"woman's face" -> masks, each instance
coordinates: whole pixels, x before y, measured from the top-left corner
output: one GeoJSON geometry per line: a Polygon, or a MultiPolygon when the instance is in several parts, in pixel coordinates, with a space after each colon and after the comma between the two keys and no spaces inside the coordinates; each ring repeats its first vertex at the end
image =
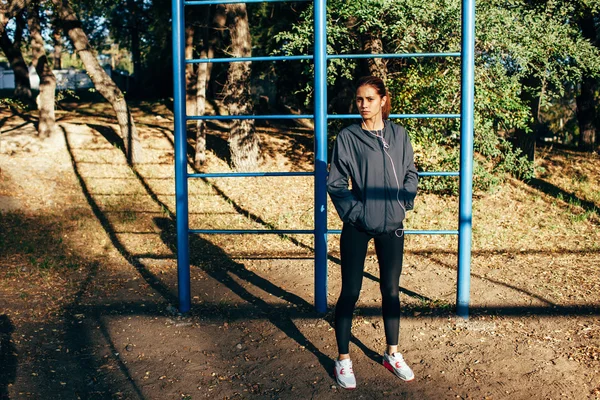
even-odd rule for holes
{"type": "Polygon", "coordinates": [[[357,89],[356,96],[356,102],[358,110],[362,118],[366,120],[376,118],[378,114],[381,116],[382,108],[386,100],[386,96],[380,96],[375,88],[369,85],[363,85],[357,89]]]}

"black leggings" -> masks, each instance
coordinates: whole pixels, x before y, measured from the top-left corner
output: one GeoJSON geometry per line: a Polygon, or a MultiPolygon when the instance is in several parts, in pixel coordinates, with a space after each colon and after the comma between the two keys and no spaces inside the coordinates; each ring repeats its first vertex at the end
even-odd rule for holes
{"type": "Polygon", "coordinates": [[[382,310],[386,340],[388,345],[398,345],[400,317],[399,283],[402,266],[404,243],[404,234],[400,238],[394,233],[373,236],[359,230],[349,224],[344,224],[340,241],[341,256],[342,290],[335,309],[335,329],[338,348],[340,354],[348,354],[353,312],[361,290],[366,255],[369,241],[374,237],[375,247],[380,269],[380,288],[382,296],[382,310]]]}

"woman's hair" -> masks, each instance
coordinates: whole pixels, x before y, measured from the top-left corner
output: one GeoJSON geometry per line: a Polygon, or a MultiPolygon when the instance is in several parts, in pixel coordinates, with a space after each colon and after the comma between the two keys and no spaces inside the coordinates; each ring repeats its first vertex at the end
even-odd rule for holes
{"type": "Polygon", "coordinates": [[[391,99],[388,91],[382,79],[374,76],[364,76],[359,79],[356,87],[357,89],[363,86],[370,86],[374,88],[381,97],[386,96],[386,101],[382,108],[382,116],[384,120],[388,118],[390,114],[391,110],[391,99]]]}

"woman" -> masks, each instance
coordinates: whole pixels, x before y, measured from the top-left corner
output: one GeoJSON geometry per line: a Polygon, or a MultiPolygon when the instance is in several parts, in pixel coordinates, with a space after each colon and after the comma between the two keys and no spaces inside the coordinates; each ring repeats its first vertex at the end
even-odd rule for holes
{"type": "Polygon", "coordinates": [[[400,316],[399,283],[402,266],[404,245],[403,222],[407,210],[412,209],[417,190],[418,176],[414,163],[413,150],[405,129],[388,120],[391,108],[390,97],[383,81],[376,77],[369,76],[359,79],[356,92],[356,104],[363,121],[345,128],[338,134],[333,151],[328,182],[328,192],[343,223],[340,241],[342,281],[342,287],[335,311],[335,330],[339,356],[335,363],[334,373],[339,386],[348,389],[354,389],[356,384],[349,353],[349,346],[353,312],[361,289],[365,258],[369,241],[374,239],[380,270],[380,286],[382,297],[382,309],[387,347],[383,356],[383,365],[405,381],[414,380],[414,374],[398,351],[399,321],[400,316]],[[349,190],[349,178],[352,186],[349,190]]]}

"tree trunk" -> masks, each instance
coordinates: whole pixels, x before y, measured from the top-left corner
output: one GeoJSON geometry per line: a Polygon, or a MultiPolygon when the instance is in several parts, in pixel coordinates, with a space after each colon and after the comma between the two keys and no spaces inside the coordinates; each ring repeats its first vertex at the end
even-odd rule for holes
{"type": "MultiPolygon", "coordinates": [[[[199,63],[194,75],[195,79],[195,85],[193,89],[193,98],[194,104],[193,108],[196,115],[205,115],[206,111],[206,104],[207,86],[210,76],[210,67],[208,63],[199,63]]],[[[199,168],[206,162],[206,123],[202,120],[197,120],[195,126],[195,139],[196,137],[195,147],[194,164],[195,168],[199,168]]],[[[210,53],[209,35],[209,31],[208,27],[210,19],[210,13],[208,10],[203,15],[203,23],[201,29],[199,30],[201,35],[200,58],[208,58],[210,53]]],[[[217,14],[214,18],[219,18],[217,14]]]]}
{"type": "MultiPolygon", "coordinates": [[[[186,115],[196,115],[196,101],[195,99],[196,95],[195,91],[197,76],[195,64],[187,64],[185,68],[186,82],[186,115]]],[[[190,25],[185,27],[185,58],[190,59],[194,58],[194,49],[195,27],[190,25]]]]}
{"type": "Polygon", "coordinates": [[[131,42],[131,51],[133,66],[133,71],[134,83],[130,90],[133,95],[139,95],[143,79],[143,70],[141,53],[140,42],[140,11],[136,0],[128,0],[127,3],[130,15],[130,22],[129,31],[131,42]]]}
{"type": "Polygon", "coordinates": [[[6,26],[7,20],[2,21],[3,30],[0,39],[0,45],[14,73],[15,81],[15,88],[14,93],[15,97],[29,103],[33,103],[33,98],[30,83],[28,66],[23,57],[20,47],[24,21],[19,12],[15,20],[16,26],[14,37],[14,41],[10,39],[4,27],[6,26]]]}
{"type": "MultiPolygon", "coordinates": [[[[596,136],[596,151],[599,155],[600,153],[600,133],[599,135],[597,131],[596,136]]],[[[595,123],[596,127],[600,126],[600,112],[596,114],[595,123]]]]}
{"type": "Polygon", "coordinates": [[[540,115],[539,111],[542,97],[545,90],[545,82],[531,74],[521,78],[521,83],[524,89],[521,92],[520,98],[529,106],[530,111],[533,121],[528,129],[521,128],[516,130],[514,136],[516,147],[520,149],[530,162],[535,160],[536,143],[538,135],[543,126],[540,119],[540,115]],[[537,92],[533,93],[525,88],[540,88],[537,92]]]}
{"type": "MultiPolygon", "coordinates": [[[[599,86],[597,78],[589,76],[584,76],[581,83],[581,89],[580,93],[576,98],[576,103],[577,107],[576,112],[580,131],[579,144],[580,150],[587,151],[594,151],[598,137],[596,115],[596,102],[597,104],[596,92],[599,86]]],[[[594,15],[591,13],[585,13],[577,21],[584,37],[592,42],[597,47],[599,46],[594,15]]]]}
{"type": "Polygon", "coordinates": [[[19,0],[5,1],[5,0],[0,2],[0,35],[4,33],[7,24],[10,19],[23,12],[27,7],[30,1],[26,0],[19,0]]]}
{"type": "MultiPolygon", "coordinates": [[[[255,133],[254,120],[234,120],[231,127],[229,138],[229,144],[233,168],[238,171],[250,171],[256,169],[260,154],[260,146],[258,137],[255,133]]],[[[228,107],[230,115],[246,115],[251,114],[253,108],[250,93],[250,62],[234,62],[229,65],[227,83],[224,90],[225,98],[225,103],[228,107]]],[[[245,3],[227,5],[228,24],[231,40],[231,53],[233,57],[246,57],[251,56],[251,39],[245,3]]]]}
{"type": "MultiPolygon", "coordinates": [[[[200,82],[199,71],[206,64],[186,64],[186,114],[190,116],[203,115],[205,110],[198,111],[198,101],[197,97],[201,94],[198,91],[198,86],[200,82]]],[[[186,130],[195,128],[196,143],[195,147],[194,164],[194,168],[200,168],[205,160],[205,138],[199,137],[203,134],[198,130],[202,130],[203,125],[202,121],[195,121],[186,126],[186,130]]],[[[185,32],[185,59],[191,59],[195,57],[194,44],[196,37],[196,27],[192,25],[186,27],[185,32]]]]}
{"type": "Polygon", "coordinates": [[[35,68],[40,80],[39,88],[40,92],[37,100],[39,113],[38,135],[42,137],[49,137],[54,129],[55,121],[55,99],[56,79],[49,64],[44,47],[44,40],[41,33],[41,29],[39,17],[39,2],[36,2],[32,8],[29,24],[32,46],[32,64],[35,68]]]}
{"type": "MultiPolygon", "coordinates": [[[[212,25],[206,34],[208,58],[214,58],[218,49],[224,48],[224,37],[223,32],[227,31],[227,11],[225,5],[220,5],[214,6],[214,16],[212,19],[212,25]]],[[[221,89],[216,89],[217,85],[211,85],[211,81],[209,77],[207,80],[207,96],[212,95],[215,99],[220,93],[221,89]]],[[[207,76],[212,77],[212,71],[215,64],[211,63],[207,65],[207,76]]]]}
{"type": "MultiPolygon", "coordinates": [[[[196,76],[196,111],[197,115],[204,115],[206,108],[206,95],[207,83],[209,78],[208,73],[208,63],[203,63],[198,65],[198,70],[196,76]]],[[[194,167],[199,168],[206,160],[206,125],[204,120],[197,120],[195,128],[196,136],[194,167]]],[[[205,57],[207,53],[206,50],[202,50],[201,57],[205,57]]]]}
{"type": "Polygon", "coordinates": [[[579,142],[579,149],[585,151],[594,151],[596,143],[597,130],[595,122],[595,93],[598,88],[598,84],[596,78],[586,77],[582,80],[580,93],[576,98],[576,103],[577,107],[576,111],[580,133],[579,142]]]}
{"type": "Polygon", "coordinates": [[[54,46],[53,53],[53,68],[58,70],[62,69],[62,51],[63,49],[62,36],[58,27],[56,27],[53,33],[53,42],[54,46]]]}
{"type": "Polygon", "coordinates": [[[67,0],[51,0],[57,9],[62,26],[77,52],[98,92],[110,103],[114,110],[119,124],[121,136],[123,140],[127,159],[130,164],[135,164],[140,162],[142,157],[142,147],[137,132],[135,124],[122,92],[121,91],[100,65],[89,43],[87,36],[83,30],[82,25],[74,11],[69,5],[67,0]]]}
{"type": "MultiPolygon", "coordinates": [[[[369,75],[375,76],[385,80],[387,79],[387,61],[382,58],[370,58],[363,61],[367,63],[366,64],[369,75]]],[[[368,32],[362,39],[364,53],[375,54],[383,54],[383,44],[379,35],[376,35],[368,32]]]]}

